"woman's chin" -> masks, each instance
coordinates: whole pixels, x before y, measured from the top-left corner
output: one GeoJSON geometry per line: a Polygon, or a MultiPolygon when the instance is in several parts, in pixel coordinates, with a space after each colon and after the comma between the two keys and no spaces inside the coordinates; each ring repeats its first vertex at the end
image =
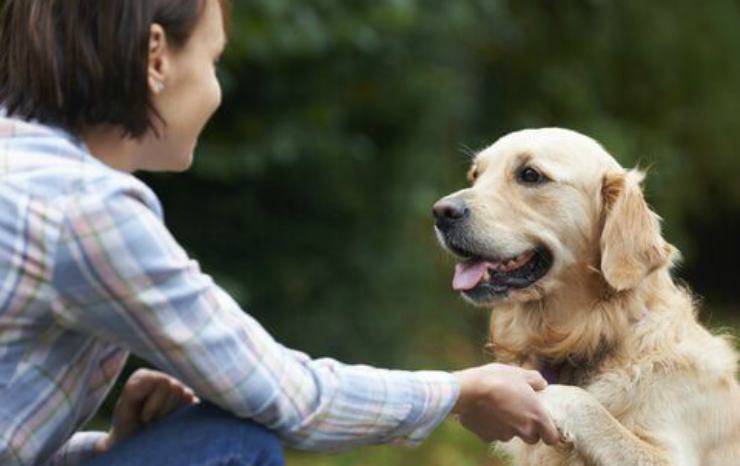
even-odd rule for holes
{"type": "Polygon", "coordinates": [[[193,160],[193,152],[190,152],[186,155],[177,157],[173,157],[151,163],[147,163],[137,168],[141,170],[149,172],[172,172],[177,173],[186,171],[192,166],[193,160]]]}
{"type": "Polygon", "coordinates": [[[159,171],[174,172],[183,172],[189,169],[192,165],[194,158],[195,143],[188,147],[183,147],[182,150],[172,152],[170,156],[165,159],[161,160],[161,165],[163,165],[159,171]]]}
{"type": "Polygon", "coordinates": [[[194,158],[194,151],[191,150],[186,156],[179,159],[179,163],[177,167],[172,168],[170,171],[177,172],[183,172],[188,170],[192,165],[194,158]]]}

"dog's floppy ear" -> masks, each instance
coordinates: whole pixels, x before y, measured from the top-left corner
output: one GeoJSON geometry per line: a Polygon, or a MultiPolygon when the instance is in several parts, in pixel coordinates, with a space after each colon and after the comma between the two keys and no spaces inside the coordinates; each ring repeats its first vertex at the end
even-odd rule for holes
{"type": "Polygon", "coordinates": [[[603,227],[600,240],[601,260],[601,271],[605,279],[614,290],[621,291],[635,288],[649,273],[671,262],[675,249],[662,238],[659,217],[651,211],[644,198],[640,184],[644,177],[644,173],[638,170],[631,170],[627,172],[608,174],[604,176],[601,193],[603,214],[603,227]]]}

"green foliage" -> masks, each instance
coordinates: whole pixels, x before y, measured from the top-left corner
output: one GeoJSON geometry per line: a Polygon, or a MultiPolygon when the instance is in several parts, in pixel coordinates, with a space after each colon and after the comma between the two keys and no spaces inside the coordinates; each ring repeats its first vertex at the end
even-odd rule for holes
{"type": "Polygon", "coordinates": [[[688,0],[665,4],[631,1],[442,1],[388,0],[339,2],[327,0],[252,0],[235,3],[230,49],[221,72],[225,93],[224,106],[207,130],[193,169],[187,175],[147,177],[163,198],[171,229],[210,273],[285,342],[315,353],[383,364],[452,364],[460,361],[441,359],[438,345],[471,334],[469,346],[478,348],[485,337],[484,316],[466,310],[448,290],[450,265],[434,242],[428,210],[436,198],[463,185],[467,148],[480,149],[509,130],[553,124],[578,129],[596,137],[626,165],[652,166],[647,189],[658,211],[666,218],[667,234],[688,256],[687,274],[702,275],[692,267],[703,246],[696,235],[705,221],[713,225],[736,215],[740,202],[734,135],[740,132],[735,114],[740,66],[726,51],[740,45],[737,3],[719,0],[698,8],[688,0]]]}

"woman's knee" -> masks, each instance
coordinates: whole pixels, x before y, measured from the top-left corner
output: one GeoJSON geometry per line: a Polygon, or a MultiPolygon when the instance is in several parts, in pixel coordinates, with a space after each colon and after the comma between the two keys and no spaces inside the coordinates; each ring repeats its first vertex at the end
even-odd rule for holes
{"type": "Polygon", "coordinates": [[[238,418],[215,406],[207,404],[204,408],[208,419],[207,426],[202,426],[208,434],[211,446],[222,453],[224,459],[228,460],[213,465],[246,466],[284,466],[284,449],[277,435],[272,431],[252,421],[238,418]]]}
{"type": "Polygon", "coordinates": [[[239,418],[210,403],[205,402],[197,405],[185,407],[118,444],[111,451],[92,461],[89,466],[162,466],[166,465],[211,466],[284,466],[283,448],[276,434],[262,426],[249,420],[239,418]]]}
{"type": "Polygon", "coordinates": [[[277,435],[264,427],[251,421],[243,420],[239,420],[239,427],[230,435],[234,442],[240,445],[242,457],[249,459],[249,466],[253,465],[258,466],[282,466],[285,464],[283,447],[277,435]]]}

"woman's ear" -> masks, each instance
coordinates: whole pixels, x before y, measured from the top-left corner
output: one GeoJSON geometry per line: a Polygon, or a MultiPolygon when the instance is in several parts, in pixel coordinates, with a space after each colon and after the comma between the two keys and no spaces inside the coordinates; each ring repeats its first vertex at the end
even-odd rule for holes
{"type": "Polygon", "coordinates": [[[621,291],[634,288],[649,274],[659,268],[669,264],[676,250],[662,238],[659,217],[651,211],[644,198],[640,184],[644,177],[644,173],[638,170],[631,170],[625,173],[615,173],[604,175],[602,189],[603,227],[600,240],[601,260],[601,271],[604,278],[614,290],[621,291]]]}
{"type": "Polygon", "coordinates": [[[169,70],[169,65],[168,47],[166,34],[161,25],[155,23],[151,26],[150,31],[148,54],[148,84],[152,94],[156,95],[161,93],[166,88],[166,76],[169,70]]]}

